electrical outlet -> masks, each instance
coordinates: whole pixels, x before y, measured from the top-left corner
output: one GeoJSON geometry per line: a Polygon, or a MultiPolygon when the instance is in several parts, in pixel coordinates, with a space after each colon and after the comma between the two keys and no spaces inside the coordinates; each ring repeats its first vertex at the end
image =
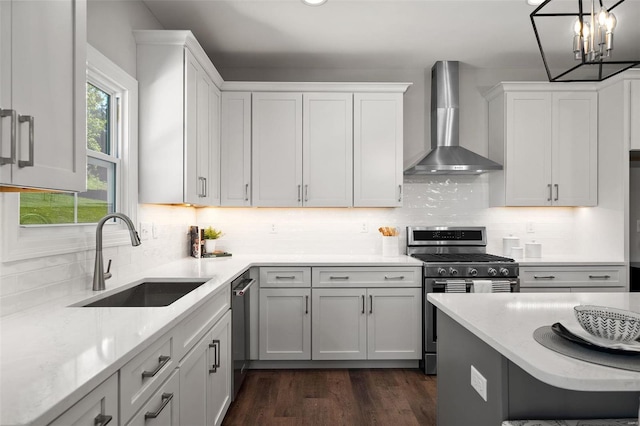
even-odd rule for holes
{"type": "Polygon", "coordinates": [[[277,227],[277,225],[272,223],[270,226],[270,233],[274,234],[278,232],[277,227]]]}
{"type": "Polygon", "coordinates": [[[534,223],[532,222],[527,222],[526,225],[526,232],[529,233],[534,233],[535,231],[534,227],[534,223]]]}
{"type": "Polygon", "coordinates": [[[368,233],[368,227],[367,223],[362,223],[361,225],[360,232],[363,233],[368,233]]]}
{"type": "Polygon", "coordinates": [[[471,385],[482,398],[486,403],[487,399],[487,381],[485,377],[471,364],[471,385]]]}
{"type": "Polygon", "coordinates": [[[152,232],[152,224],[147,222],[141,222],[140,225],[139,232],[139,236],[141,240],[148,240],[152,232]]]}

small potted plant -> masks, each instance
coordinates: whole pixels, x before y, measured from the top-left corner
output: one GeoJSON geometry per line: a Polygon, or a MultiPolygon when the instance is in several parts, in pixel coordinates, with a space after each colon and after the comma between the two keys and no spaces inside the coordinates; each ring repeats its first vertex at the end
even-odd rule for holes
{"type": "Polygon", "coordinates": [[[216,240],[220,238],[223,234],[222,230],[217,230],[210,226],[208,228],[204,229],[203,234],[204,241],[205,247],[205,253],[214,253],[216,246],[216,240]]]}

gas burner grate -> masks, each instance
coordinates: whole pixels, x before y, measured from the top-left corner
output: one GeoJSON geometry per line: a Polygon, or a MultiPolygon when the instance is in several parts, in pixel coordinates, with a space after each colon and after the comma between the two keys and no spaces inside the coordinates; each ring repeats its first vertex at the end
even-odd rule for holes
{"type": "Polygon", "coordinates": [[[514,262],[514,259],[500,256],[482,253],[427,253],[425,254],[413,254],[412,256],[424,262],[438,262],[442,263],[447,262],[514,262]]]}

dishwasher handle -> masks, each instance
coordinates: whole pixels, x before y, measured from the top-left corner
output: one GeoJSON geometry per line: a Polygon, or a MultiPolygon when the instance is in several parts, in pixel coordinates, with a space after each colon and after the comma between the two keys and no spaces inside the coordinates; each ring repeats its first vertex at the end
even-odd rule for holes
{"type": "Polygon", "coordinates": [[[255,282],[255,279],[249,278],[245,278],[240,281],[232,290],[233,296],[244,296],[244,295],[255,282]]]}

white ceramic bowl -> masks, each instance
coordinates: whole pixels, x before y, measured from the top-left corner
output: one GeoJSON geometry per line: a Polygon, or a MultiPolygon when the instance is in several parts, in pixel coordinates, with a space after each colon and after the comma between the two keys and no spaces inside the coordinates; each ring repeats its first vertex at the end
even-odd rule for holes
{"type": "Polygon", "coordinates": [[[618,341],[634,341],[640,337],[640,313],[609,307],[589,305],[579,305],[574,307],[575,316],[582,327],[591,334],[597,337],[618,341]]]}

